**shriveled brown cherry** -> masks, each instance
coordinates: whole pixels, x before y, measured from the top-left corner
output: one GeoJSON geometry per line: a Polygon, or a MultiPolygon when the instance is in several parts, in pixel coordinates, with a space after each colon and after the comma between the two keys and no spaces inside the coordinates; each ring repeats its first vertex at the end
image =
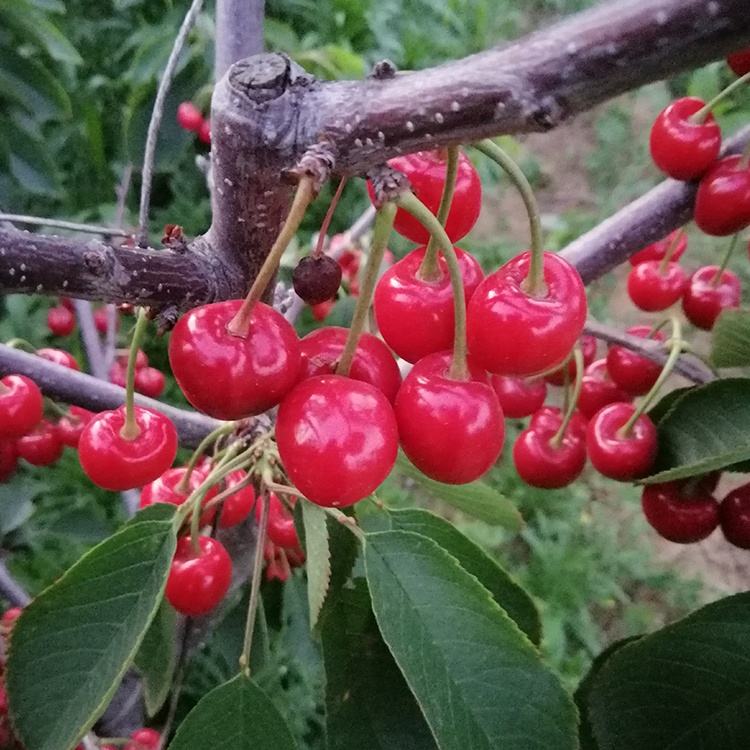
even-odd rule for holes
{"type": "Polygon", "coordinates": [[[329,256],[323,254],[317,257],[312,255],[302,258],[298,263],[293,272],[293,287],[298,296],[309,305],[313,306],[335,297],[340,285],[342,277],[342,269],[338,262],[329,256]]]}

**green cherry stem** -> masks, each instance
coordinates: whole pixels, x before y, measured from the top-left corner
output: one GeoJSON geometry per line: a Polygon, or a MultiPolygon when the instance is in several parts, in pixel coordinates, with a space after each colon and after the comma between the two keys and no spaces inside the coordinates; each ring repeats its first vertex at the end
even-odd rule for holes
{"type": "Polygon", "coordinates": [[[696,112],[687,119],[693,124],[702,124],[717,104],[746,82],[750,80],[750,71],[734,81],[730,84],[696,112]]]}
{"type": "Polygon", "coordinates": [[[470,379],[467,363],[466,324],[466,305],[465,294],[459,262],[454,247],[440,222],[430,211],[410,190],[400,194],[396,200],[396,204],[410,213],[425,227],[436,240],[448,267],[454,298],[455,321],[453,355],[449,377],[456,380],[466,380],[470,379]]]}
{"type": "Polygon", "coordinates": [[[543,296],[546,292],[546,285],[544,280],[543,257],[544,248],[540,214],[537,202],[530,184],[522,170],[504,150],[490,139],[472,144],[477,149],[499,165],[506,173],[519,192],[525,205],[529,219],[531,238],[531,261],[528,275],[523,284],[523,289],[528,295],[543,296]]]}
{"type": "Polygon", "coordinates": [[[53,412],[57,416],[61,418],[65,417],[73,420],[74,421],[80,421],[80,418],[73,415],[68,414],[67,410],[63,409],[61,406],[51,399],[45,396],[43,399],[44,409],[53,412]]]}
{"type": "Polygon", "coordinates": [[[280,263],[283,254],[299,228],[309,206],[316,196],[316,191],[312,178],[303,177],[298,184],[290,211],[273,245],[240,309],[234,317],[227,325],[227,330],[231,335],[246,338],[248,334],[253,310],[256,304],[262,297],[268,285],[274,276],[280,263]]]}
{"type": "MultiPolygon", "coordinates": [[[[550,440],[550,445],[556,449],[560,447],[564,438],[566,431],[576,409],[581,390],[584,370],[584,362],[582,350],[580,345],[576,345],[573,354],[576,367],[576,374],[575,383],[572,394],[567,405],[564,418],[557,432],[550,440]]],[[[567,365],[565,371],[567,380],[567,365]]]]}
{"type": "Polygon", "coordinates": [[[685,229],[683,227],[673,238],[668,247],[663,258],[660,263],[658,269],[658,274],[663,275],[667,268],[667,265],[671,258],[680,240],[685,233],[685,229]]]}
{"type": "MultiPolygon", "coordinates": [[[[457,146],[447,148],[446,177],[440,203],[436,217],[441,224],[445,226],[454,195],[458,166],[459,151],[457,146]]],[[[427,245],[425,255],[416,275],[418,279],[428,282],[440,280],[443,276],[439,264],[439,253],[435,237],[431,235],[427,245]]]]}
{"type": "Polygon", "coordinates": [[[191,456],[186,466],[186,469],[180,481],[175,487],[175,491],[181,494],[187,493],[189,488],[189,483],[190,477],[197,463],[201,457],[208,449],[212,445],[223,435],[231,433],[236,429],[237,422],[228,422],[221,425],[208,434],[199,444],[191,456]]]}
{"type": "Polygon", "coordinates": [[[344,347],[334,373],[338,375],[348,376],[358,343],[367,323],[369,312],[378,278],[383,256],[391,233],[396,212],[396,204],[387,201],[378,211],[376,216],[371,247],[360,288],[360,292],[344,347]]]}
{"type": "Polygon", "coordinates": [[[25,340],[20,338],[13,338],[6,343],[6,346],[22,351],[29,352],[27,353],[35,354],[37,350],[32,344],[25,340]]]}
{"type": "Polygon", "coordinates": [[[732,238],[725,253],[721,263],[711,280],[711,286],[718,287],[721,281],[723,274],[727,267],[733,253],[740,239],[740,234],[738,231],[732,238]]]}
{"type": "Polygon", "coordinates": [[[141,431],[135,420],[134,401],[134,383],[137,355],[148,321],[145,308],[139,308],[138,314],[134,328],[128,359],[126,378],[125,411],[126,416],[124,425],[120,431],[120,436],[125,440],[131,441],[137,438],[141,431]]]}

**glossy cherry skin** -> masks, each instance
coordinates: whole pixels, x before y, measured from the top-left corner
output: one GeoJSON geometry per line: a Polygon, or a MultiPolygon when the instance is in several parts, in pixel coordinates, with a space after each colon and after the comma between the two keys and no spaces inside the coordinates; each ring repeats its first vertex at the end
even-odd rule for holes
{"type": "Polygon", "coordinates": [[[714,283],[719,266],[707,266],[697,270],[691,275],[687,289],[682,300],[682,308],[689,321],[698,328],[711,331],[719,314],[725,309],[739,307],[741,296],[741,283],[737,275],[726,268],[722,273],[718,284],[714,283]]]}
{"type": "Polygon", "coordinates": [[[607,405],[595,414],[588,424],[586,438],[587,451],[592,464],[603,476],[622,481],[629,481],[646,475],[653,464],[657,449],[657,435],[655,425],[645,413],[638,418],[627,436],[618,435],[619,431],[634,413],[635,408],[632,404],[617,402],[607,405]]]}
{"type": "MultiPolygon", "coordinates": [[[[606,360],[608,372],[613,381],[621,388],[631,395],[644,395],[652,388],[659,376],[662,369],[661,365],[619,345],[614,345],[609,348],[606,360]]],[[[649,326],[642,325],[629,328],[626,332],[631,335],[646,339],[651,331],[649,326]]],[[[657,331],[651,338],[658,341],[665,341],[665,336],[661,331],[657,331]]]]}
{"type": "MultiPolygon", "coordinates": [[[[389,166],[403,173],[410,180],[413,193],[436,215],[439,207],[446,175],[446,159],[436,151],[425,151],[394,158],[388,162],[389,166]]],[[[444,229],[452,242],[457,242],[472,229],[478,218],[481,207],[481,184],[479,176],[469,158],[462,151],[459,155],[458,168],[453,199],[444,229]]],[[[430,238],[429,232],[409,213],[399,207],[394,222],[394,229],[401,235],[418,244],[426,244],[430,238]]],[[[372,200],[374,195],[370,181],[367,182],[367,189],[372,200]]]]}
{"type": "Polygon", "coordinates": [[[198,132],[203,124],[204,119],[200,110],[192,102],[184,101],[178,105],[177,112],[177,120],[180,126],[184,129],[190,131],[198,132]]]}
{"type": "Polygon", "coordinates": [[[370,384],[334,375],[320,375],[301,381],[280,405],[276,425],[276,439],[282,464],[293,485],[313,503],[328,507],[343,507],[355,503],[373,492],[389,474],[395,463],[398,450],[398,432],[392,407],[385,396],[370,384]]]}
{"type": "Polygon", "coordinates": [[[732,545],[744,549],[750,549],[750,484],[745,484],[732,491],[722,500],[719,510],[719,519],[724,536],[732,545]]]}
{"type": "Polygon", "coordinates": [[[169,345],[169,358],[173,373],[188,401],[199,410],[218,419],[232,420],[262,413],[280,402],[298,380],[300,364],[299,340],[292,326],[278,312],[260,302],[254,309],[248,335],[244,337],[231,335],[226,328],[243,303],[238,299],[206,305],[191,310],[179,320],[172,333],[169,345]]]}
{"type": "Polygon", "coordinates": [[[704,176],[699,183],[694,210],[694,219],[697,226],[707,234],[715,236],[725,236],[732,235],[750,225],[750,166],[741,167],[739,154],[720,159],[704,176]]]}
{"type": "Polygon", "coordinates": [[[78,371],[79,367],[77,362],[71,354],[62,350],[51,348],[41,348],[36,351],[37,356],[73,370],[78,371]]]}
{"type": "Polygon", "coordinates": [[[94,417],[94,413],[81,407],[71,405],[68,409],[67,415],[63,417],[58,421],[56,426],[58,434],[64,445],[74,448],[78,447],[80,437],[84,429],[90,420],[94,417]]]}
{"type": "Polygon", "coordinates": [[[64,306],[57,306],[52,308],[48,311],[47,318],[47,323],[48,327],[53,334],[57,336],[64,337],[71,335],[75,329],[75,314],[64,306]]]}
{"type": "Polygon", "coordinates": [[[47,466],[53,464],[62,456],[64,445],[56,429],[55,425],[44,418],[37,424],[33,430],[17,440],[16,445],[18,456],[35,466],[47,466]]]}
{"type": "Polygon", "coordinates": [[[732,54],[727,57],[727,63],[730,68],[737,76],[741,76],[750,72],[750,47],[732,54]]]}
{"type": "MultiPolygon", "coordinates": [[[[676,236],[681,230],[673,230],[667,237],[652,244],[631,256],[629,260],[631,265],[635,266],[645,261],[650,260],[660,261],[665,257],[676,236]]],[[[688,241],[687,235],[683,233],[678,240],[670,255],[670,262],[677,262],[687,249],[688,241]]]]}
{"type": "MultiPolygon", "coordinates": [[[[365,332],[361,336],[347,377],[371,384],[379,390],[393,403],[402,381],[401,373],[392,354],[386,345],[374,335],[365,332]]],[[[332,326],[317,329],[300,340],[301,365],[300,370],[300,380],[316,375],[333,374],[344,348],[348,332],[345,328],[332,326]]]]}
{"type": "Polygon", "coordinates": [[[633,267],[628,275],[627,286],[628,294],[633,303],[641,310],[651,312],[665,310],[681,299],[688,285],[688,277],[683,268],[674,262],[667,262],[666,267],[662,270],[660,261],[651,260],[643,262],[633,267]]]}
{"type": "Polygon", "coordinates": [[[542,406],[546,398],[547,388],[544,379],[528,379],[510,376],[490,375],[490,382],[497,396],[505,418],[517,419],[531,415],[542,406]]]}
{"type": "Polygon", "coordinates": [[[192,550],[190,537],[179,538],[166,585],[165,595],[170,604],[180,613],[189,616],[197,616],[207,613],[217,606],[228,590],[232,573],[231,559],[222,544],[216,539],[204,536],[198,536],[200,554],[196,555],[192,550]]]}
{"type": "Polygon", "coordinates": [[[615,402],[628,402],[632,399],[631,395],[619,387],[611,378],[608,371],[606,359],[600,359],[590,364],[584,372],[581,389],[577,405],[578,410],[587,419],[591,419],[602,407],[615,402]]]}
{"type": "Polygon", "coordinates": [[[155,730],[148,728],[144,728],[134,731],[131,735],[131,741],[125,745],[125,750],[157,750],[160,740],[160,734],[155,730]]]}
{"type": "MultiPolygon", "coordinates": [[[[139,504],[140,508],[144,508],[154,503],[169,503],[175,505],[182,505],[188,497],[206,478],[208,473],[207,469],[196,466],[191,473],[184,492],[181,484],[186,474],[186,467],[168,468],[161,476],[144,486],[142,490],[139,504]]],[[[203,505],[211,500],[217,493],[216,489],[212,487],[206,494],[203,501],[203,505]]],[[[201,520],[202,525],[210,524],[212,514],[208,513],[206,518],[202,515],[201,520]]]]}
{"type": "MultiPolygon", "coordinates": [[[[299,546],[299,540],[296,531],[293,517],[287,513],[284,507],[276,494],[271,492],[269,495],[269,509],[267,525],[267,530],[268,538],[274,545],[287,548],[299,546]]],[[[256,503],[256,519],[260,522],[261,512],[261,503],[256,503]]]]}
{"type": "Polygon", "coordinates": [[[428,356],[418,362],[407,375],[397,397],[394,409],[397,421],[401,446],[412,463],[430,478],[448,484],[465,484],[482,476],[498,460],[504,440],[504,419],[498,398],[483,369],[469,360],[470,380],[454,380],[449,375],[451,352],[440,352],[428,356]]]}
{"type": "Polygon", "coordinates": [[[0,438],[18,438],[31,431],[42,418],[43,408],[43,402],[40,390],[32,380],[22,375],[9,375],[4,377],[0,381],[5,387],[0,393],[0,438]]]}
{"type": "MultiPolygon", "coordinates": [[[[558,407],[544,406],[532,415],[529,424],[530,428],[537,431],[552,431],[552,434],[558,430],[562,422],[563,416],[562,410],[558,407]]],[[[587,430],[587,420],[581,413],[576,411],[573,415],[569,423],[566,433],[572,433],[584,438],[587,430]]]]}
{"type": "MultiPolygon", "coordinates": [[[[219,523],[219,528],[229,528],[241,522],[247,517],[254,507],[256,498],[255,490],[252,484],[248,484],[227,497],[223,502],[219,523]]],[[[236,470],[225,477],[225,489],[238,485],[246,478],[246,472],[242,470],[236,470]]]]}
{"type": "MultiPolygon", "coordinates": [[[[564,386],[565,382],[565,367],[567,367],[569,382],[571,385],[575,382],[576,374],[576,364],[574,358],[571,357],[566,366],[562,367],[554,372],[545,376],[545,380],[552,385],[560,386],[564,386]]],[[[594,360],[596,356],[597,342],[595,337],[588,335],[583,335],[579,342],[582,351],[584,368],[591,364],[594,360]]]]}
{"type": "Polygon", "coordinates": [[[164,390],[165,384],[165,376],[161,371],[156,368],[150,367],[143,367],[135,370],[134,377],[134,385],[136,390],[145,395],[151,398],[158,398],[164,390]]]}
{"type": "Polygon", "coordinates": [[[702,123],[693,123],[688,119],[706,104],[702,100],[692,97],[685,97],[676,100],[669,105],[657,116],[650,133],[650,145],[651,155],[657,167],[668,176],[678,180],[690,180],[698,178],[708,170],[717,159],[721,145],[721,130],[710,113],[702,123]]]}
{"type": "Polygon", "coordinates": [[[642,508],[647,521],[663,538],[676,543],[688,544],[700,541],[708,537],[719,524],[719,505],[709,492],[689,497],[680,496],[684,485],[680,482],[669,483],[649,485],[644,488],[642,495],[642,508]]]}
{"type": "MultiPolygon", "coordinates": [[[[426,246],[413,251],[386,271],[379,280],[374,294],[374,309],[376,321],[381,334],[388,345],[400,358],[412,363],[431,353],[451,349],[454,338],[454,304],[453,293],[447,265],[441,253],[439,257],[440,279],[424,280],[417,276],[426,252],[426,246]]],[[[467,305],[484,276],[478,262],[469,254],[459,248],[455,248],[461,272],[467,305]]]]}
{"type": "Polygon", "coordinates": [[[5,439],[0,439],[0,482],[4,481],[13,474],[17,466],[17,461],[18,455],[15,440],[5,439]]]}
{"type": "Polygon", "coordinates": [[[176,455],[177,447],[177,434],[173,423],[161,413],[144,407],[135,406],[135,417],[140,433],[134,440],[127,440],[120,434],[125,422],[125,406],[118,409],[99,413],[86,425],[79,441],[79,457],[85,473],[98,486],[113,491],[122,491],[142,486],[157,479],[170,467],[176,455]]]}
{"type": "Polygon", "coordinates": [[[566,358],[581,335],[587,314],[587,306],[584,286],[576,269],[561,257],[551,253],[544,253],[544,276],[547,288],[546,293],[536,296],[526,294],[522,287],[529,270],[530,256],[528,252],[511,260],[482,282],[473,295],[468,308],[467,331],[469,349],[480,365],[492,373],[507,375],[528,376],[537,374],[561,364],[566,358]]]}

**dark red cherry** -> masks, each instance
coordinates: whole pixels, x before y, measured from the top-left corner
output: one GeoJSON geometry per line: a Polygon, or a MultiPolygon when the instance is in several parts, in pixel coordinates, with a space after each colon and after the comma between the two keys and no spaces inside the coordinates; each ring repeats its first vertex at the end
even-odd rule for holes
{"type": "Polygon", "coordinates": [[[528,376],[537,374],[561,364],[567,357],[580,337],[586,318],[587,306],[584,286],[576,269],[561,257],[551,253],[544,253],[544,276],[547,291],[539,295],[529,295],[524,290],[524,281],[528,274],[531,255],[527,252],[513,259],[485,279],[476,290],[468,306],[467,334],[469,349],[480,365],[492,373],[508,375],[528,376]]]}
{"type": "Polygon", "coordinates": [[[198,136],[201,141],[206,144],[210,145],[211,141],[211,129],[210,120],[207,118],[205,118],[198,131],[198,136]]]}
{"type": "Polygon", "coordinates": [[[298,380],[300,363],[299,341],[293,327],[282,315],[261,302],[254,307],[248,335],[244,338],[230,334],[226,328],[243,304],[239,299],[206,305],[191,310],[178,321],[171,335],[169,346],[169,358],[173,373],[188,401],[199,410],[219,419],[232,420],[262,413],[280,402],[298,380]]]}
{"type": "Polygon", "coordinates": [[[12,475],[16,468],[18,455],[16,445],[16,441],[11,439],[0,439],[0,482],[4,481],[12,475]]]}
{"type": "Polygon", "coordinates": [[[293,288],[297,295],[307,304],[313,306],[336,297],[342,278],[342,267],[337,261],[326,255],[319,256],[309,255],[299,261],[293,272],[293,288]]]}
{"type": "Polygon", "coordinates": [[[78,364],[74,357],[69,353],[62,350],[51,348],[41,348],[36,351],[37,356],[39,356],[47,360],[76,371],[80,370],[78,364]]]}
{"type": "Polygon", "coordinates": [[[56,462],[62,455],[64,447],[63,443],[55,425],[44,418],[35,426],[33,430],[17,440],[16,445],[18,456],[35,466],[47,466],[56,462]]]}
{"type": "Polygon", "coordinates": [[[56,426],[58,434],[63,443],[68,446],[73,448],[77,448],[79,443],[80,437],[84,429],[90,420],[94,417],[94,413],[81,407],[71,405],[68,409],[67,414],[58,421],[56,426]]]}
{"type": "Polygon", "coordinates": [[[32,380],[22,375],[9,375],[2,378],[0,389],[0,438],[16,438],[21,437],[31,431],[39,422],[42,418],[43,408],[43,400],[40,390],[32,380]]]}
{"type": "MultiPolygon", "coordinates": [[[[426,151],[410,154],[392,159],[387,163],[393,168],[404,173],[411,183],[414,194],[436,215],[439,207],[446,175],[446,159],[440,152],[426,151]]],[[[445,230],[452,242],[457,242],[469,232],[477,221],[481,207],[481,184],[479,176],[469,158],[462,151],[459,155],[458,170],[452,204],[445,225],[445,230]]],[[[409,240],[419,244],[426,244],[430,238],[429,232],[409,213],[402,209],[398,209],[394,224],[394,229],[409,240]]],[[[367,187],[370,198],[374,196],[371,184],[368,180],[367,187]]]]}
{"type": "Polygon", "coordinates": [[[198,132],[203,124],[204,119],[200,110],[191,102],[185,101],[180,103],[177,109],[177,120],[180,126],[184,129],[190,131],[198,132]]]}
{"type": "MultiPolygon", "coordinates": [[[[296,531],[293,517],[287,513],[281,502],[275,493],[269,493],[269,509],[267,527],[268,538],[274,544],[280,547],[295,547],[299,546],[299,540],[296,531]]],[[[258,502],[256,505],[256,519],[260,522],[261,510],[261,506],[258,502]]]]}
{"type": "Polygon", "coordinates": [[[750,72],[750,48],[747,48],[732,54],[727,57],[727,63],[731,70],[738,76],[743,76],[750,72]]]}
{"type": "MultiPolygon", "coordinates": [[[[374,335],[364,332],[359,340],[349,373],[350,378],[369,383],[383,392],[390,402],[394,401],[402,380],[401,374],[395,359],[386,345],[374,335]]],[[[348,332],[345,328],[332,326],[317,329],[300,340],[301,363],[300,380],[315,375],[333,374],[344,347],[348,332]]]]}
{"type": "MultiPolygon", "coordinates": [[[[562,367],[558,370],[545,376],[545,380],[552,385],[563,386],[565,382],[565,367],[567,368],[569,383],[574,384],[576,376],[576,366],[574,358],[571,357],[566,366],[562,367]]],[[[597,342],[595,337],[588,335],[583,335],[579,341],[582,351],[584,367],[586,367],[593,362],[596,356],[597,342]]]]}
{"type": "MultiPolygon", "coordinates": [[[[424,280],[417,276],[426,252],[426,246],[413,251],[386,271],[378,282],[374,297],[374,309],[377,325],[385,341],[398,356],[412,363],[431,353],[448,350],[452,347],[454,338],[454,304],[452,287],[446,263],[441,253],[439,257],[440,279],[424,280]]],[[[483,273],[477,261],[469,254],[459,248],[455,248],[460,267],[467,305],[482,280],[483,273]]]]}
{"type": "Polygon", "coordinates": [[[690,322],[697,327],[707,331],[712,329],[718,316],[725,309],[740,307],[741,289],[741,283],[736,274],[726,268],[718,277],[719,266],[708,266],[696,270],[690,277],[688,287],[683,297],[682,304],[683,311],[690,322]]]}
{"type": "Polygon", "coordinates": [[[151,398],[158,398],[164,390],[165,384],[165,376],[159,369],[152,367],[143,367],[135,370],[134,377],[134,384],[137,391],[151,398]]]}
{"type": "Polygon", "coordinates": [[[631,395],[619,387],[611,378],[608,371],[606,358],[595,361],[588,366],[584,372],[577,408],[586,419],[591,419],[602,407],[615,402],[628,402],[632,399],[631,395]]]}
{"type": "MultiPolygon", "coordinates": [[[[667,237],[652,244],[631,256],[629,260],[631,265],[635,266],[645,261],[650,260],[660,261],[665,257],[676,237],[682,231],[678,229],[672,232],[667,237]]],[[[677,262],[687,249],[688,239],[686,234],[682,233],[676,243],[670,254],[670,262],[677,262]]]]}
{"type": "Polygon", "coordinates": [[[739,154],[722,158],[704,175],[699,184],[695,202],[694,219],[697,226],[707,234],[715,236],[725,236],[732,235],[750,225],[750,168],[747,163],[743,163],[739,154]]]}
{"type": "Polygon", "coordinates": [[[394,409],[402,448],[412,463],[425,474],[435,480],[449,484],[463,484],[473,481],[488,471],[500,455],[504,437],[504,425],[503,414],[495,390],[489,385],[485,371],[473,362],[469,361],[470,377],[465,380],[453,380],[449,374],[451,352],[442,352],[430,355],[419,361],[407,375],[397,396],[394,409]]]}
{"type": "Polygon", "coordinates": [[[628,275],[627,288],[630,298],[639,309],[650,312],[665,310],[677,302],[683,295],[688,285],[687,275],[683,268],[674,262],[668,262],[662,271],[661,261],[652,260],[643,262],[633,267],[628,275]]]}
{"type": "Polygon", "coordinates": [[[542,407],[546,397],[547,387],[543,378],[529,379],[511,376],[491,375],[490,382],[496,393],[505,418],[515,419],[529,416],[542,407]]]}
{"type": "Polygon", "coordinates": [[[48,312],[47,317],[47,323],[48,327],[53,334],[57,336],[64,337],[71,335],[75,329],[75,316],[73,312],[65,307],[61,306],[52,307],[48,312]]]}
{"type": "Polygon", "coordinates": [[[745,484],[733,490],[722,500],[719,510],[719,518],[723,534],[732,545],[744,549],[750,549],[750,484],[745,484]]]}
{"type": "MultiPolygon", "coordinates": [[[[631,395],[644,395],[652,388],[661,372],[663,366],[619,345],[614,345],[609,348],[606,360],[608,372],[613,381],[621,388],[631,395]]],[[[642,325],[629,328],[625,333],[645,339],[649,337],[652,329],[648,326],[642,325]]],[[[658,341],[665,341],[665,336],[661,331],[657,331],[651,338],[658,341]]]]}
{"type": "Polygon", "coordinates": [[[642,495],[642,506],[645,517],[651,526],[664,538],[675,543],[688,544],[700,541],[706,538],[715,530],[719,523],[719,505],[710,493],[687,496],[682,496],[683,482],[670,482],[668,483],[649,485],[644,488],[642,495]]]}
{"type": "Polygon", "coordinates": [[[706,104],[702,100],[692,97],[685,97],[676,100],[669,105],[657,116],[650,133],[650,146],[652,158],[659,169],[670,177],[680,180],[690,180],[698,178],[708,170],[717,159],[721,145],[721,130],[710,113],[701,123],[691,123],[690,118],[706,104]]]}

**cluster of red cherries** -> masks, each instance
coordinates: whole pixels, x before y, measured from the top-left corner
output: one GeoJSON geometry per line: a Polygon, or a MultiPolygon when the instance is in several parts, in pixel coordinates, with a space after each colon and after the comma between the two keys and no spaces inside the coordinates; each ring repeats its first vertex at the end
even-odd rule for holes
{"type": "Polygon", "coordinates": [[[196,133],[201,141],[206,144],[211,144],[210,118],[204,118],[202,113],[196,105],[188,101],[184,101],[178,106],[177,113],[177,120],[179,125],[185,130],[196,133]]]}

